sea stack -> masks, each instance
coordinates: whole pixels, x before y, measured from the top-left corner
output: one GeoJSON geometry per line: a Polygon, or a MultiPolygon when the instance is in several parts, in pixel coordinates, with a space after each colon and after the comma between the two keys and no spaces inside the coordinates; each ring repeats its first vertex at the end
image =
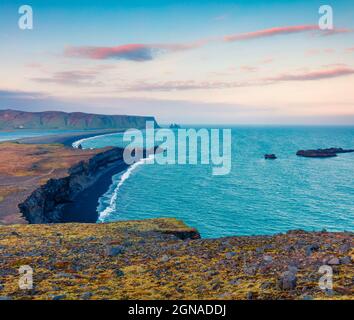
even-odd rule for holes
{"type": "Polygon", "coordinates": [[[274,154],[266,154],[265,153],[264,158],[268,160],[273,160],[277,159],[277,156],[274,154]]]}

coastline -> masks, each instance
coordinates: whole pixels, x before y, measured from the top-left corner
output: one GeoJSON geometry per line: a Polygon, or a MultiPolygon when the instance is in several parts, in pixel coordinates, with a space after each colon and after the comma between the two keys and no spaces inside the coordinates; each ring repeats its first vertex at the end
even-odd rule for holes
{"type": "Polygon", "coordinates": [[[98,136],[109,134],[119,133],[124,132],[124,130],[120,130],[114,129],[116,130],[97,130],[84,132],[50,135],[38,137],[33,137],[23,138],[11,141],[23,144],[61,144],[67,147],[72,147],[73,143],[79,140],[86,139],[98,136]]]}
{"type": "MultiPolygon", "coordinates": [[[[42,193],[46,186],[64,183],[70,180],[73,176],[72,172],[83,163],[84,167],[83,175],[78,178],[75,174],[72,184],[82,189],[78,191],[74,187],[73,198],[67,199],[67,203],[59,205],[66,209],[62,217],[57,216],[52,222],[56,223],[63,222],[97,222],[98,216],[97,208],[99,199],[108,189],[112,182],[112,176],[123,171],[129,166],[122,162],[122,150],[118,148],[106,148],[91,150],[82,150],[73,148],[72,144],[76,141],[97,136],[122,132],[122,130],[97,130],[89,132],[62,134],[38,137],[25,138],[2,142],[2,147],[8,154],[8,158],[13,160],[17,156],[16,164],[20,167],[25,163],[27,175],[22,176],[21,169],[14,168],[14,172],[7,172],[6,167],[0,172],[0,176],[6,183],[0,186],[0,207],[1,211],[0,218],[0,224],[27,223],[48,223],[45,219],[32,220],[24,216],[23,208],[17,209],[35,195],[42,193]],[[86,172],[87,168],[92,169],[94,172],[86,172]],[[16,186],[21,186],[21,192],[16,186]],[[30,157],[30,164],[26,163],[30,157]],[[11,190],[8,192],[9,185],[11,190]]],[[[61,189],[56,192],[63,193],[65,192],[61,189]]],[[[48,201],[41,199],[42,204],[48,201]]],[[[30,204],[36,206],[36,202],[30,204]]],[[[69,194],[71,190],[66,190],[69,194]]]]}

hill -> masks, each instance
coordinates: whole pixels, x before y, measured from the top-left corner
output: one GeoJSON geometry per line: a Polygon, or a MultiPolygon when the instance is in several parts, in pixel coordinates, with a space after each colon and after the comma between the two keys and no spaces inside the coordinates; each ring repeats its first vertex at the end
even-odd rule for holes
{"type": "Polygon", "coordinates": [[[156,125],[156,120],[152,117],[121,115],[110,115],[92,114],[77,112],[69,113],[58,111],[34,112],[29,112],[13,110],[7,109],[9,110],[0,110],[0,130],[27,129],[69,129],[73,130],[100,129],[113,129],[144,128],[146,121],[154,121],[156,125]]]}

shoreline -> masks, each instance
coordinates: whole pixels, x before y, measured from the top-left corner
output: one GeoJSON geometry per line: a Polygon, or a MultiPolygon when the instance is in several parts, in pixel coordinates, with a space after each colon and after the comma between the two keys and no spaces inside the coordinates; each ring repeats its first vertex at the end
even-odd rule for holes
{"type": "Polygon", "coordinates": [[[8,141],[24,144],[61,144],[67,147],[72,147],[72,144],[77,141],[103,135],[110,134],[121,133],[125,130],[99,130],[91,131],[91,130],[86,132],[82,132],[62,134],[56,134],[37,137],[32,137],[22,138],[14,140],[10,140],[8,141]]]}
{"type": "Polygon", "coordinates": [[[98,223],[99,214],[98,209],[99,199],[106,193],[113,182],[112,177],[117,174],[123,173],[129,166],[122,161],[122,162],[111,168],[106,172],[101,175],[93,184],[79,193],[75,198],[72,203],[66,205],[63,210],[64,212],[62,218],[63,223],[98,223]]]}
{"type": "Polygon", "coordinates": [[[8,151],[9,157],[20,156],[16,162],[19,168],[9,172],[4,168],[2,176],[8,182],[2,186],[4,195],[0,200],[1,215],[0,224],[22,223],[26,224],[72,222],[96,223],[99,216],[97,210],[99,198],[107,191],[112,183],[112,177],[128,168],[122,160],[122,149],[112,147],[82,150],[73,147],[72,144],[76,141],[102,135],[119,133],[124,130],[96,130],[86,132],[62,134],[23,138],[16,140],[3,141],[3,148],[8,151]],[[14,186],[17,180],[26,182],[33,181],[33,185],[28,185],[18,197],[14,186]],[[61,198],[61,202],[55,204],[50,208],[46,208],[47,197],[51,197],[50,191],[54,190],[55,196],[61,198]],[[28,178],[17,175],[22,165],[26,165],[31,173],[28,178]],[[11,195],[6,193],[8,183],[13,190],[11,195]],[[26,215],[22,206],[25,202],[27,213],[26,215]],[[66,187],[58,187],[64,183],[66,187]],[[10,145],[13,150],[7,149],[10,145]],[[60,208],[65,208],[62,212],[60,208]]]}

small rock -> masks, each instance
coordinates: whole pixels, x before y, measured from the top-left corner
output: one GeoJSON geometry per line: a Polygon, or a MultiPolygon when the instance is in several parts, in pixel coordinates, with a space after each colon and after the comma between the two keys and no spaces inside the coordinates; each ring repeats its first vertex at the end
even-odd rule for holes
{"type": "Polygon", "coordinates": [[[214,270],[212,270],[208,272],[207,275],[210,276],[215,276],[219,274],[219,272],[214,270]]]}
{"type": "Polygon", "coordinates": [[[124,253],[125,249],[123,246],[110,246],[106,248],[106,255],[109,256],[117,256],[123,253],[124,253]]]}
{"type": "Polygon", "coordinates": [[[288,266],[288,271],[294,274],[296,274],[298,270],[299,269],[295,266],[293,265],[289,265],[291,266],[288,266]]]}
{"type": "Polygon", "coordinates": [[[5,285],[0,284],[0,290],[3,290],[4,286],[5,285]]]}
{"type": "Polygon", "coordinates": [[[273,284],[270,282],[265,282],[261,284],[260,288],[264,290],[269,289],[271,288],[273,284]]]}
{"type": "Polygon", "coordinates": [[[75,277],[74,275],[67,273],[61,272],[59,273],[58,273],[54,276],[57,278],[61,278],[74,279],[75,277]]]}
{"type": "Polygon", "coordinates": [[[293,273],[289,271],[285,271],[280,277],[277,284],[279,289],[284,290],[294,290],[296,287],[297,283],[297,279],[296,274],[293,273]]]}
{"type": "Polygon", "coordinates": [[[114,271],[115,276],[118,277],[123,277],[124,276],[124,272],[122,270],[118,269],[114,271]]]}
{"type": "Polygon", "coordinates": [[[335,257],[333,258],[332,258],[329,260],[328,260],[327,264],[330,265],[339,265],[340,263],[339,259],[335,257]]]}
{"type": "Polygon", "coordinates": [[[321,247],[317,244],[311,244],[313,245],[309,245],[306,249],[306,255],[309,256],[314,252],[317,252],[320,248],[321,247]]]}
{"type": "Polygon", "coordinates": [[[90,292],[86,292],[81,295],[81,299],[85,300],[89,300],[92,296],[93,294],[90,292]]]}
{"type": "Polygon", "coordinates": [[[236,253],[234,252],[229,252],[225,254],[225,255],[227,259],[231,259],[232,257],[236,256],[236,253]]]}
{"type": "Polygon", "coordinates": [[[220,283],[217,283],[212,286],[212,290],[215,291],[219,289],[220,289],[220,283]]]}
{"type": "Polygon", "coordinates": [[[305,300],[313,300],[314,299],[313,296],[309,295],[304,295],[302,299],[305,300]]]}
{"type": "Polygon", "coordinates": [[[170,260],[169,256],[165,255],[164,254],[161,258],[161,262],[168,262],[170,260]]]}
{"type": "Polygon", "coordinates": [[[340,259],[340,264],[350,264],[352,263],[351,258],[352,257],[347,256],[340,259]]]}
{"type": "Polygon", "coordinates": [[[247,292],[246,298],[247,300],[251,300],[255,297],[254,296],[253,292],[247,292]]]}
{"type": "Polygon", "coordinates": [[[52,296],[52,300],[64,300],[66,297],[65,293],[64,295],[56,295],[52,296]]]}
{"type": "Polygon", "coordinates": [[[263,258],[264,261],[267,262],[272,262],[273,260],[273,258],[271,256],[267,255],[266,254],[263,258]]]}
{"type": "Polygon", "coordinates": [[[233,279],[229,281],[229,284],[234,285],[238,285],[242,282],[238,279],[233,279]]]}
{"type": "Polygon", "coordinates": [[[11,235],[15,236],[20,237],[20,234],[18,232],[14,231],[13,232],[12,230],[11,235]]]}
{"type": "Polygon", "coordinates": [[[342,253],[346,253],[351,249],[351,245],[348,243],[344,243],[346,244],[341,245],[339,249],[339,252],[342,253]]]}

